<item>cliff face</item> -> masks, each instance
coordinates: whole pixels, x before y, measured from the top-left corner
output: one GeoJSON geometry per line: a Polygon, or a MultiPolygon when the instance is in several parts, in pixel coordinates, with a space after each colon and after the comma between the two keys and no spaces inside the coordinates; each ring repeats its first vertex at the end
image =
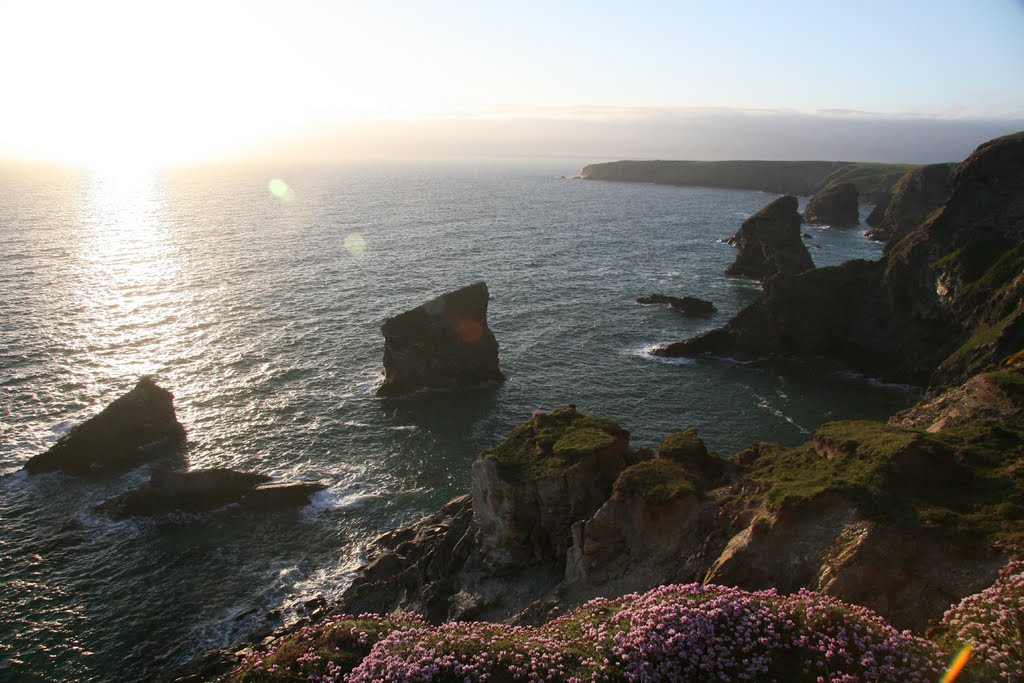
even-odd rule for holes
{"type": "Polygon", "coordinates": [[[868,224],[875,226],[865,234],[875,240],[895,243],[916,227],[949,198],[955,174],[958,164],[947,163],[923,166],[910,171],[906,174],[894,185],[888,198],[884,203],[879,205],[881,212],[876,221],[868,224]]]}
{"type": "Polygon", "coordinates": [[[797,274],[814,268],[808,251],[801,238],[800,232],[801,218],[797,211],[798,203],[795,197],[787,195],[768,204],[745,221],[739,230],[727,243],[740,248],[735,261],[726,269],[727,274],[732,275],[766,279],[778,273],[797,274]]]}
{"type": "Polygon", "coordinates": [[[858,192],[856,186],[849,182],[832,182],[816,192],[808,203],[803,216],[804,222],[815,224],[825,224],[836,227],[854,226],[859,224],[858,203],[858,192]]]}
{"type": "Polygon", "coordinates": [[[689,340],[663,346],[655,352],[667,356],[686,356],[704,353],[750,358],[774,355],[830,356],[858,370],[892,380],[939,387],[959,382],[1017,351],[1024,342],[1024,321],[1021,317],[1024,259],[1024,134],[1000,138],[978,148],[957,172],[949,200],[876,262],[853,261],[767,282],[763,296],[741,312],[724,327],[689,340]]]}
{"type": "Polygon", "coordinates": [[[588,165],[581,170],[580,177],[589,180],[637,182],[687,186],[699,186],[757,190],[778,194],[788,194],[806,196],[833,182],[852,182],[865,200],[873,202],[889,190],[899,177],[915,166],[902,164],[870,164],[851,162],[806,161],[618,161],[588,165]]]}

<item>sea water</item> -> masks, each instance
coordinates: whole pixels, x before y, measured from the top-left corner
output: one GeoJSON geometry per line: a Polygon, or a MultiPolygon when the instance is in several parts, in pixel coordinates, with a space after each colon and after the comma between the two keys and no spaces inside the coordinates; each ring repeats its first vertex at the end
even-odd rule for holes
{"type": "MultiPolygon", "coordinates": [[[[230,644],[277,609],[285,619],[315,595],[335,596],[345,588],[367,539],[425,515],[468,488],[471,461],[537,410],[574,402],[581,411],[613,419],[631,431],[633,445],[655,447],[664,435],[695,426],[711,450],[728,455],[759,439],[796,445],[829,419],[882,418],[914,401],[915,392],[820,365],[657,359],[648,350],[721,325],[760,293],[756,283],[723,275],[736,251],[721,241],[774,196],[758,192],[575,180],[581,161],[314,165],[221,167],[168,172],[77,172],[22,166],[0,168],[0,458],[0,650],[0,680],[150,680],[212,647],[230,644]],[[93,511],[96,505],[147,480],[148,466],[98,480],[18,472],[25,460],[132,387],[142,374],[153,374],[176,395],[177,414],[190,435],[182,467],[228,467],[269,474],[282,481],[318,481],[329,487],[302,510],[257,514],[228,509],[211,514],[113,522],[93,511]],[[491,291],[489,322],[499,342],[504,384],[395,400],[379,400],[383,320],[450,289],[483,279],[491,291]],[[711,319],[685,317],[664,306],[639,306],[634,299],[653,292],[709,298],[719,310],[711,319]]],[[[818,266],[880,256],[881,248],[854,230],[805,226],[812,258],[818,266]]]]}

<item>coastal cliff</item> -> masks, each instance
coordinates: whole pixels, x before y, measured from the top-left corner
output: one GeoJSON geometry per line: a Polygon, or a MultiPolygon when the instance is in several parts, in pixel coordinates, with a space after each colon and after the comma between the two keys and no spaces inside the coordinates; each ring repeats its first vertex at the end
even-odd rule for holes
{"type": "Polygon", "coordinates": [[[625,160],[587,165],[580,173],[581,179],[629,182],[642,182],[668,185],[713,187],[764,191],[769,193],[808,196],[830,184],[848,182],[853,183],[863,201],[874,203],[887,193],[900,177],[916,166],[908,164],[890,164],[831,161],[770,161],[748,160],[724,161],[631,161],[625,160]]]}

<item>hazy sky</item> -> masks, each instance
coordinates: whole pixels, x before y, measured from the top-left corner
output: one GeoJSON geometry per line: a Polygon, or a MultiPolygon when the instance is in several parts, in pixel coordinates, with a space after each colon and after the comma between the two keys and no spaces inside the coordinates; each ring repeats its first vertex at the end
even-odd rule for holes
{"type": "Polygon", "coordinates": [[[5,66],[0,114],[0,157],[30,157],[92,162],[169,161],[252,154],[314,157],[486,155],[699,158],[854,158],[858,153],[910,161],[948,159],[933,146],[966,151],[986,137],[1024,127],[1024,3],[1012,0],[805,2],[542,2],[420,1],[358,2],[317,0],[94,1],[0,0],[0,59],[5,66]]]}

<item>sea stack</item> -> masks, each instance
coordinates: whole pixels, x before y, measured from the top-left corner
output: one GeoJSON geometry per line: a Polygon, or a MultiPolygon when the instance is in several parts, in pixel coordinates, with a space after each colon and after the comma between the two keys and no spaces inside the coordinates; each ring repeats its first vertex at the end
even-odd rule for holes
{"type": "Polygon", "coordinates": [[[153,378],[144,375],[133,389],[113,402],[97,415],[75,427],[48,450],[29,459],[23,467],[29,472],[35,473],[58,470],[80,475],[128,469],[164,451],[181,447],[185,442],[185,429],[176,419],[172,393],[158,386],[153,378]]]}
{"type": "Polygon", "coordinates": [[[478,282],[444,294],[415,308],[386,320],[381,329],[385,339],[383,383],[377,395],[393,396],[421,389],[455,389],[505,379],[498,366],[498,344],[487,324],[489,293],[485,282],[478,282]]]}
{"type": "Polygon", "coordinates": [[[798,201],[794,196],[786,195],[770,203],[745,221],[738,232],[729,240],[729,244],[740,247],[735,262],[725,271],[730,275],[766,279],[778,273],[797,274],[813,269],[814,265],[807,249],[801,240],[800,231],[801,219],[797,211],[798,201]]]}
{"type": "Polygon", "coordinates": [[[858,202],[858,192],[856,186],[849,182],[833,182],[814,194],[805,209],[803,217],[804,222],[815,224],[824,224],[836,227],[842,227],[855,226],[859,224],[858,202]]]}

